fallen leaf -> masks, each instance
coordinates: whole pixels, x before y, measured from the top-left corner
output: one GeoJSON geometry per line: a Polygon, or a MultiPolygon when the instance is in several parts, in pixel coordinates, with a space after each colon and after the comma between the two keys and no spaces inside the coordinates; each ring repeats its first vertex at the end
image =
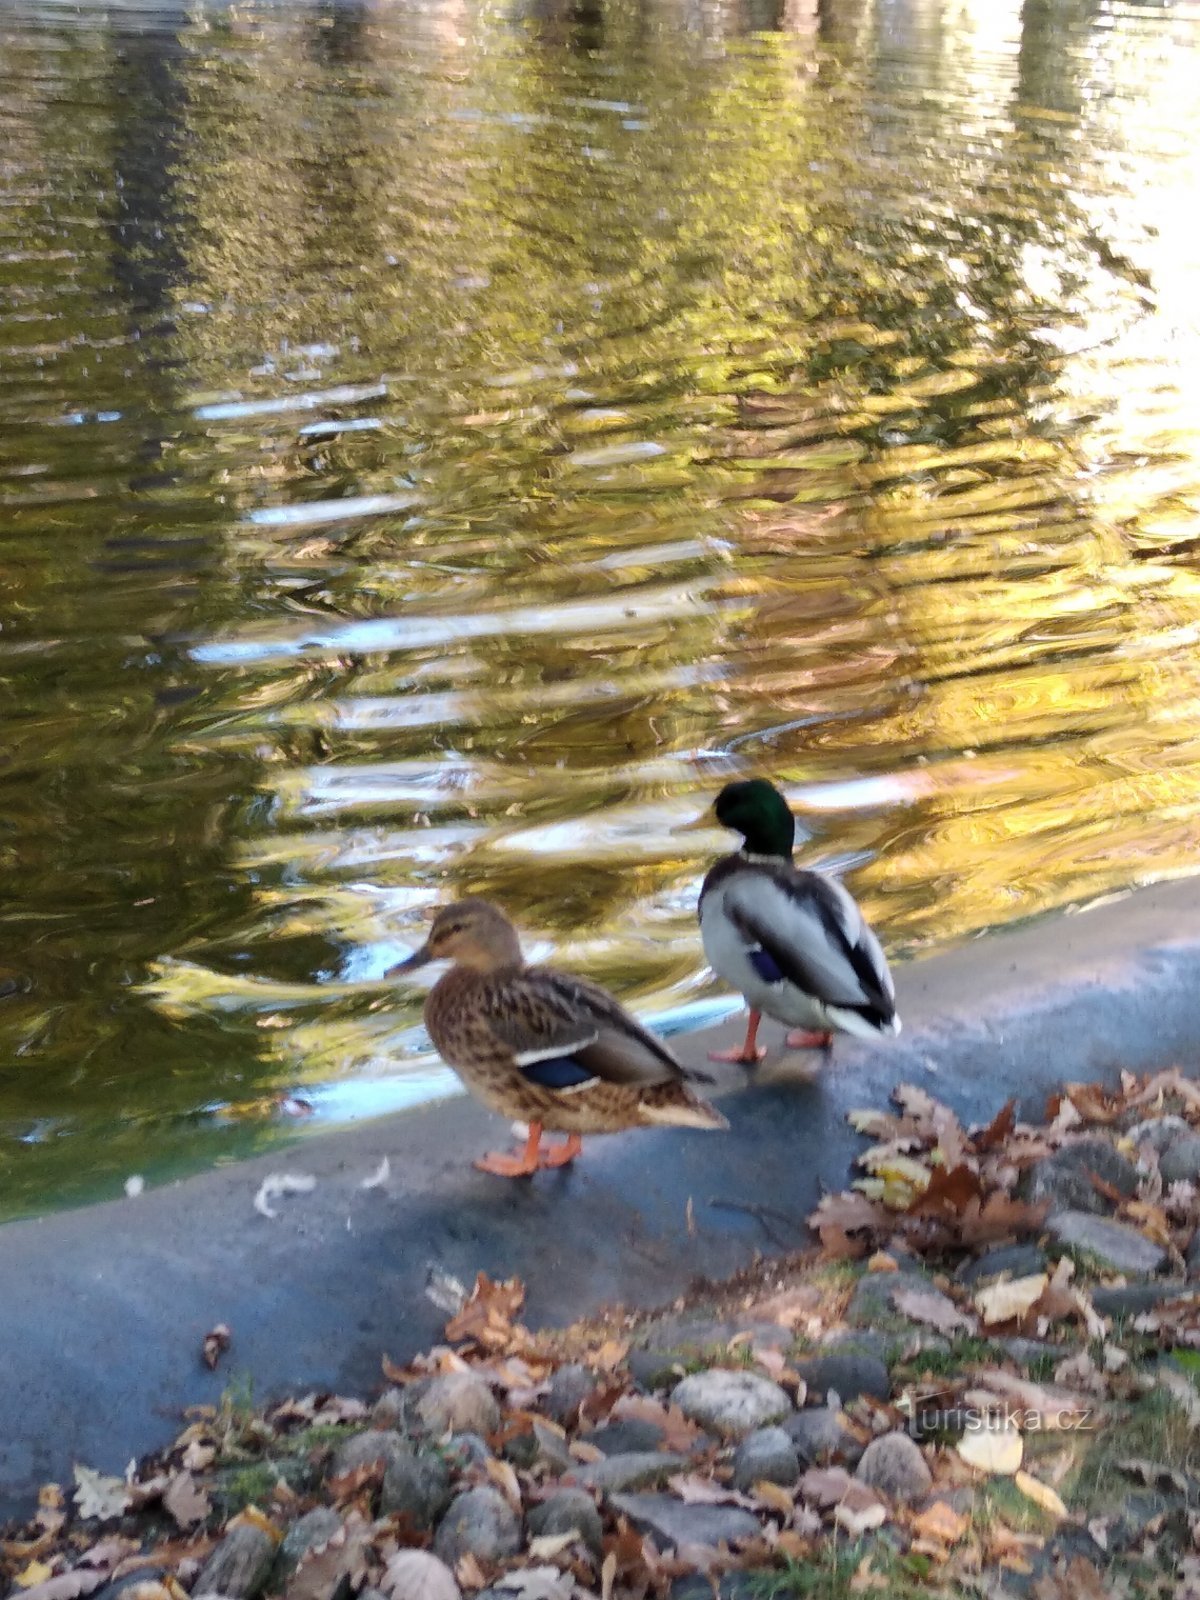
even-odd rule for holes
{"type": "Polygon", "coordinates": [[[205,1520],[211,1511],[211,1505],[207,1491],[198,1484],[190,1472],[182,1471],[173,1476],[163,1494],[162,1503],[180,1528],[187,1528],[205,1520]]]}
{"type": "Polygon", "coordinates": [[[14,1581],[20,1588],[29,1589],[45,1583],[53,1574],[53,1567],[37,1559],[29,1562],[26,1567],[16,1574],[14,1581]]]}
{"type": "Polygon", "coordinates": [[[214,1446],[202,1444],[195,1440],[191,1440],[184,1452],[182,1458],[182,1464],[185,1469],[193,1472],[204,1471],[214,1462],[217,1453],[214,1446]]]}
{"type": "Polygon", "coordinates": [[[857,1509],[844,1501],[834,1508],[834,1522],[853,1537],[859,1537],[866,1532],[881,1526],[887,1520],[887,1511],[882,1503],[877,1503],[857,1509]]]}
{"type": "Polygon", "coordinates": [[[974,1303],[984,1323],[988,1325],[1020,1318],[1041,1298],[1049,1282],[1048,1274],[1043,1272],[1024,1277],[999,1282],[978,1291],[974,1297],[974,1303]]]}
{"type": "Polygon", "coordinates": [[[378,1586],[382,1592],[393,1600],[461,1600],[459,1587],[452,1572],[441,1560],[427,1552],[414,1549],[401,1549],[388,1560],[378,1586]]]}
{"type": "Polygon", "coordinates": [[[52,1576],[24,1590],[23,1600],[76,1600],[93,1592],[109,1581],[109,1575],[101,1571],[76,1568],[72,1571],[52,1576]]]}
{"type": "Polygon", "coordinates": [[[981,1132],[973,1137],[972,1142],[977,1152],[986,1153],[1003,1145],[1013,1130],[1015,1119],[1016,1099],[1010,1099],[1001,1109],[991,1123],[981,1132]]]}
{"type": "Polygon", "coordinates": [[[696,1441],[704,1437],[703,1430],[684,1415],[678,1406],[661,1402],[651,1397],[630,1395],[619,1398],[608,1413],[613,1421],[640,1421],[650,1423],[661,1429],[663,1434],[662,1447],[668,1451],[676,1453],[686,1453],[696,1441]]]}
{"type": "Polygon", "coordinates": [[[580,1539],[580,1530],[577,1529],[563,1533],[539,1536],[530,1540],[528,1547],[528,1554],[536,1560],[550,1560],[562,1553],[580,1539]]]}
{"type": "MultiPolygon", "coordinates": [[[[680,1474],[668,1478],[669,1486],[685,1504],[732,1505],[747,1509],[756,1509],[756,1501],[748,1495],[719,1483],[712,1479],[696,1475],[680,1474]]],[[[791,1508],[791,1501],[789,1496],[789,1512],[791,1508]]]]}
{"type": "Polygon", "coordinates": [[[217,1325],[205,1335],[202,1345],[202,1359],[211,1371],[215,1369],[221,1356],[230,1347],[232,1335],[229,1325],[222,1323],[217,1325]]]}
{"type": "Polygon", "coordinates": [[[767,1480],[758,1480],[753,1485],[754,1500],[769,1510],[780,1513],[786,1518],[790,1518],[794,1510],[794,1499],[792,1494],[786,1487],[767,1480]]]}
{"type": "Polygon", "coordinates": [[[377,1169],[361,1181],[359,1186],[363,1191],[381,1187],[387,1182],[390,1176],[390,1162],[388,1157],[384,1154],[377,1169]]]}
{"type": "Polygon", "coordinates": [[[317,1184],[314,1176],[297,1174],[278,1173],[268,1175],[263,1181],[254,1198],[254,1209],[266,1218],[273,1219],[278,1215],[277,1211],[271,1208],[270,1201],[287,1194],[311,1192],[317,1184]]]}
{"type": "Polygon", "coordinates": [[[922,1539],[936,1541],[945,1545],[952,1545],[964,1536],[969,1526],[969,1520],[962,1516],[943,1500],[935,1502],[913,1520],[912,1529],[922,1539]]]}
{"type": "Polygon", "coordinates": [[[867,1270],[871,1272],[883,1272],[894,1273],[900,1271],[896,1259],[885,1251],[877,1251],[867,1260],[867,1270]]]}
{"type": "Polygon", "coordinates": [[[508,1461],[489,1456],[485,1463],[485,1470],[488,1477],[500,1491],[518,1516],[523,1515],[523,1507],[521,1491],[515,1470],[508,1461]]]}
{"type": "Polygon", "coordinates": [[[524,1303],[525,1287],[516,1279],[494,1282],[482,1271],[477,1274],[474,1287],[468,1300],[445,1327],[445,1337],[452,1343],[470,1341],[487,1350],[498,1351],[509,1349],[514,1343],[525,1344],[530,1339],[527,1330],[514,1328],[513,1319],[524,1303]]]}
{"type": "Polygon", "coordinates": [[[1025,1496],[1056,1518],[1065,1518],[1068,1514],[1067,1508],[1061,1498],[1053,1488],[1022,1470],[1017,1470],[1014,1476],[1014,1484],[1025,1496]]]}
{"type": "Polygon", "coordinates": [[[958,1455],[969,1465],[990,1474],[1012,1476],[1019,1468],[1023,1458],[1023,1440],[1019,1430],[1009,1425],[968,1428],[956,1445],[958,1455]]]}
{"type": "MultiPolygon", "coordinates": [[[[320,1545],[311,1547],[301,1559],[285,1591],[285,1600],[327,1600],[345,1586],[355,1592],[362,1584],[368,1558],[370,1529],[364,1517],[356,1511],[350,1513],[341,1527],[320,1545]]],[[[399,1600],[410,1600],[409,1592],[393,1591],[399,1600]]],[[[444,1600],[457,1600],[457,1595],[447,1593],[444,1600]]],[[[429,1600],[440,1600],[439,1596],[431,1596],[429,1600]]]]}
{"type": "Polygon", "coordinates": [[[109,1520],[122,1516],[129,1507],[131,1500],[129,1488],[125,1480],[103,1475],[89,1467],[76,1465],[74,1472],[76,1489],[74,1497],[79,1516],[84,1520],[109,1520]]]}
{"type": "Polygon", "coordinates": [[[974,1319],[964,1313],[946,1296],[941,1293],[905,1289],[894,1291],[891,1297],[892,1305],[903,1315],[914,1321],[933,1327],[944,1333],[953,1333],[960,1329],[972,1333],[977,1331],[977,1325],[974,1319]]]}
{"type": "Polygon", "coordinates": [[[493,1590],[520,1597],[520,1600],[569,1600],[574,1587],[572,1577],[553,1566],[537,1566],[511,1571],[496,1579],[492,1586],[493,1590]]]}

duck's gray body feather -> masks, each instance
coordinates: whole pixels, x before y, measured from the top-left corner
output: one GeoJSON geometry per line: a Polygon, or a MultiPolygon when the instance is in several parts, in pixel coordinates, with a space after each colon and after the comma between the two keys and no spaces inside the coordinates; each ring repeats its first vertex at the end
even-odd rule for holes
{"type": "Polygon", "coordinates": [[[836,880],[814,871],[800,870],[780,857],[751,857],[739,852],[719,860],[705,878],[698,905],[705,954],[714,971],[744,996],[750,1008],[791,1027],[819,1031],[841,1031],[867,1037],[899,1033],[893,982],[883,951],[852,897],[836,880]]]}

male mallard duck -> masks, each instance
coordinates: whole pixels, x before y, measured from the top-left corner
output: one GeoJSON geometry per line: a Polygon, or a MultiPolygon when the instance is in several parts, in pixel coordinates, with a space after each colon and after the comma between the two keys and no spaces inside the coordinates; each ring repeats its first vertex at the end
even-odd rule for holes
{"type": "Polygon", "coordinates": [[[793,1028],[786,1041],[791,1048],[829,1046],[834,1030],[869,1037],[899,1033],[892,978],[880,945],[850,894],[832,877],[793,866],[795,822],[783,795],[765,779],[728,783],[708,813],[687,827],[707,826],[711,818],[743,836],[743,849],[720,859],[706,875],[697,904],[703,945],[710,967],[743,995],[751,1009],[746,1037],[740,1049],[712,1053],[711,1059],[754,1064],[766,1053],[756,1048],[757,1031],[763,1013],[793,1028]]]}
{"type": "Polygon", "coordinates": [[[568,1164],[581,1152],[581,1136],[658,1123],[712,1130],[728,1126],[724,1118],[686,1086],[691,1075],[662,1044],[598,985],[547,967],[525,965],[515,927],[495,905],[474,896],[445,907],[436,915],[425,945],[389,971],[388,977],[446,958],[454,963],[430,991],[424,1006],[425,1025],[442,1058],[484,1104],[505,1117],[529,1124],[528,1140],[521,1155],[488,1154],[473,1164],[485,1172],[514,1177],[568,1164]],[[543,1130],[563,1131],[569,1137],[554,1149],[538,1151],[543,1130]]]}

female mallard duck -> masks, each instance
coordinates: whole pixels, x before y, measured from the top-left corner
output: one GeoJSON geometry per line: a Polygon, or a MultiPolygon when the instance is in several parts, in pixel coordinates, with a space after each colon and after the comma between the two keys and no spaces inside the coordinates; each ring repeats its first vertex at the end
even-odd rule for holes
{"type": "Polygon", "coordinates": [[[744,837],[742,849],[719,860],[707,874],[700,892],[698,910],[704,950],[712,969],[740,992],[751,1007],[746,1038],[740,1049],[712,1053],[711,1059],[754,1064],[766,1053],[756,1047],[757,1030],[763,1013],[793,1029],[785,1040],[790,1048],[829,1046],[834,1030],[869,1037],[899,1033],[893,982],[883,951],[850,894],[833,878],[793,866],[795,821],[782,794],[765,779],[729,783],[718,796],[711,811],[688,827],[706,826],[714,813],[717,822],[744,837]]]}
{"type": "Polygon", "coordinates": [[[515,927],[496,906],[480,898],[466,898],[437,913],[425,944],[386,975],[407,972],[444,958],[454,963],[430,991],[424,1006],[424,1021],[435,1047],[472,1093],[494,1112],[529,1125],[528,1140],[521,1155],[488,1154],[474,1164],[483,1171],[514,1177],[568,1164],[581,1152],[581,1136],[658,1123],[712,1130],[728,1126],[724,1118],[686,1086],[692,1074],[601,987],[547,967],[525,965],[515,927]],[[561,1131],[569,1137],[554,1149],[538,1151],[543,1130],[561,1131]]]}

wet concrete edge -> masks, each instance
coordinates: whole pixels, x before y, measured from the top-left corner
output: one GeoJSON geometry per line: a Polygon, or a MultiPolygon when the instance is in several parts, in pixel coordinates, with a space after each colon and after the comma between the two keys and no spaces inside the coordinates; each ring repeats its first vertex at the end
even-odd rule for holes
{"type": "MultiPolygon", "coordinates": [[[[470,1282],[478,1269],[526,1281],[531,1324],[561,1324],[604,1305],[659,1306],[699,1276],[728,1273],[789,1239],[786,1222],[769,1235],[757,1218],[720,1202],[766,1204],[793,1220],[795,1247],[808,1243],[802,1220],[824,1188],[842,1188],[860,1140],[844,1122],[848,1108],[883,1105],[896,1082],[918,1082],[972,1121],[987,1121],[1011,1094],[1033,1115],[1064,1079],[1113,1079],[1120,1069],[1200,1064],[1200,877],[1139,891],[1115,902],[1001,932],[897,969],[897,987],[905,1028],[899,1040],[875,1046],[842,1040],[814,1082],[781,1073],[722,1096],[730,1133],[648,1130],[589,1141],[576,1168],[515,1184],[475,1173],[469,1159],[507,1141],[507,1128],[470,1102],[458,1099],[314,1137],[291,1149],[212,1171],[139,1196],[0,1227],[0,1519],[28,1511],[40,1481],[68,1481],[76,1460],[110,1472],[172,1438],[185,1405],[216,1400],[228,1383],[251,1380],[256,1398],[312,1387],[368,1392],[381,1386],[380,1354],[400,1361],[439,1336],[444,1318],[425,1293],[432,1270],[470,1282]],[[265,1174],[282,1170],[314,1175],[313,1192],[280,1198],[275,1220],[256,1213],[252,1200],[265,1174]],[[234,1349],[215,1375],[198,1361],[203,1334],[220,1320],[232,1325],[234,1349]],[[383,1188],[360,1187],[386,1154],[392,1174],[383,1188]],[[697,1231],[687,1232],[689,1199],[697,1231]]],[[[674,1042],[688,1060],[741,1034],[741,1019],[674,1042]]]]}

